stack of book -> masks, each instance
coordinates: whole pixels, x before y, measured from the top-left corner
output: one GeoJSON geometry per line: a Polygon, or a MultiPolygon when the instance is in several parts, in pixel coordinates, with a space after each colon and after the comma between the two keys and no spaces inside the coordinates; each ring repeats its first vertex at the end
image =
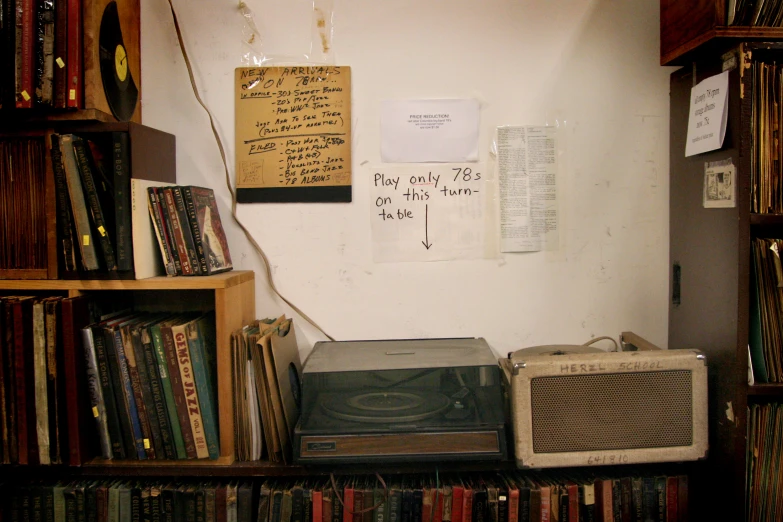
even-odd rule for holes
{"type": "Polygon", "coordinates": [[[52,134],[51,139],[51,153],[57,200],[57,231],[60,262],[66,277],[84,272],[93,273],[102,271],[114,273],[133,270],[133,249],[131,225],[129,139],[126,132],[96,133],[87,138],[71,134],[52,134]]]}
{"type": "Polygon", "coordinates": [[[762,238],[754,238],[751,243],[751,276],[750,289],[749,348],[753,377],[757,383],[783,383],[783,344],[781,316],[783,312],[783,263],[781,263],[781,251],[783,251],[783,240],[762,238]]]}
{"type": "Polygon", "coordinates": [[[112,480],[37,483],[31,486],[8,487],[5,509],[9,520],[59,520],[58,513],[66,520],[81,520],[102,522],[106,520],[150,520],[173,521],[204,520],[232,520],[240,522],[503,522],[527,522],[612,520],[686,522],[688,518],[688,476],[630,475],[615,470],[606,476],[591,472],[577,473],[572,478],[563,473],[515,473],[467,474],[440,479],[430,475],[402,476],[385,485],[375,477],[344,476],[335,481],[322,477],[271,480],[147,482],[112,480]]]}
{"type": "Polygon", "coordinates": [[[0,270],[46,269],[47,265],[46,213],[45,174],[45,146],[42,139],[20,137],[20,138],[0,140],[0,210],[0,270]]]}
{"type": "Polygon", "coordinates": [[[82,330],[87,362],[87,381],[89,385],[91,405],[103,457],[107,459],[218,459],[219,453],[216,390],[216,347],[214,313],[196,314],[134,313],[120,312],[103,318],[82,330]]]}
{"type": "Polygon", "coordinates": [[[233,378],[235,439],[236,457],[238,461],[252,461],[264,458],[272,462],[292,463],[293,430],[300,415],[291,387],[300,388],[301,364],[292,321],[283,316],[277,319],[263,319],[234,332],[231,341],[233,378]],[[297,373],[296,379],[290,375],[294,369],[297,373]]]}
{"type": "Polygon", "coordinates": [[[208,275],[231,270],[232,263],[227,240],[212,189],[189,186],[148,187],[149,210],[162,259],[167,275],[208,275]]]}
{"type": "MultiPolygon", "coordinates": [[[[751,213],[783,213],[783,187],[781,187],[781,158],[783,158],[783,142],[780,135],[779,123],[783,118],[783,104],[780,103],[783,68],[777,64],[755,61],[751,63],[752,92],[752,104],[751,127],[752,131],[751,150],[751,213]]],[[[778,11],[783,15],[783,10],[778,11]]]]}
{"type": "Polygon", "coordinates": [[[78,330],[89,322],[87,300],[83,297],[72,298],[0,297],[0,431],[2,435],[2,464],[62,464],[79,465],[91,457],[90,448],[94,440],[93,430],[87,429],[88,413],[83,358],[78,330]]]}
{"type": "Polygon", "coordinates": [[[748,426],[747,453],[746,459],[747,469],[746,493],[747,521],[778,520],[783,519],[783,490],[781,486],[781,475],[783,471],[783,452],[780,451],[779,434],[783,433],[783,405],[776,403],[754,404],[748,410],[747,420],[748,426]]]}

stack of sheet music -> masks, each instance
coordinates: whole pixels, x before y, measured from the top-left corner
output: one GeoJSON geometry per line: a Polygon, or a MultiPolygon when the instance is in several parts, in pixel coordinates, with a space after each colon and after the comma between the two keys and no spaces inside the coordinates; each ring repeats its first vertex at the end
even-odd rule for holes
{"type": "Polygon", "coordinates": [[[751,121],[752,125],[751,184],[751,211],[755,213],[783,213],[783,193],[780,176],[781,164],[780,160],[783,156],[783,144],[779,135],[779,126],[783,118],[783,106],[780,102],[781,94],[781,78],[783,74],[783,66],[755,61],[752,65],[752,110],[751,121]]]}
{"type": "Polygon", "coordinates": [[[264,459],[274,462],[291,463],[293,431],[299,416],[299,408],[301,364],[292,321],[282,316],[277,319],[263,319],[232,333],[232,353],[236,460],[247,461],[264,459]]]}

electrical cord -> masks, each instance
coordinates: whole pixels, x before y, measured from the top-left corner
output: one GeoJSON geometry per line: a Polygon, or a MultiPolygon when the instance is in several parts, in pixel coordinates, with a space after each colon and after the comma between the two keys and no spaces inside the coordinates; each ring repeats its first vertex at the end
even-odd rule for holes
{"type": "Polygon", "coordinates": [[[610,340],[614,343],[615,349],[614,351],[616,352],[620,351],[619,346],[616,340],[611,337],[607,336],[602,336],[595,338],[582,345],[586,347],[591,345],[601,340],[610,340]]]}
{"type": "Polygon", "coordinates": [[[176,32],[180,47],[195,97],[198,102],[208,115],[212,131],[217,144],[224,167],[226,185],[232,198],[231,213],[234,220],[263,261],[269,286],[279,298],[294,310],[298,314],[330,340],[335,341],[332,337],[312,319],[298,307],[280,293],[274,282],[269,259],[261,247],[238,217],[236,211],[237,201],[235,192],[232,186],[224,148],[215,125],[213,115],[200,96],[195,80],[191,64],[182,35],[176,12],[172,0],[168,0],[170,7],[176,32]]]}

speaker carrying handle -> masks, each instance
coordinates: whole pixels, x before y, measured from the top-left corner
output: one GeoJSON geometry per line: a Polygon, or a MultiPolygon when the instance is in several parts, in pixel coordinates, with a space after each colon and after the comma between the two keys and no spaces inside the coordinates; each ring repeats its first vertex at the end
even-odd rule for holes
{"type": "Polygon", "coordinates": [[[648,351],[661,350],[661,348],[632,332],[628,331],[620,333],[621,351],[648,351]]]}

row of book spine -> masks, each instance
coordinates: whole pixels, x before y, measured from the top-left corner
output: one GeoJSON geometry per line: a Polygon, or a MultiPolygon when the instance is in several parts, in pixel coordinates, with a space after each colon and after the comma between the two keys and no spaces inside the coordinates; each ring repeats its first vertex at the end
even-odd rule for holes
{"type": "Polygon", "coordinates": [[[83,23],[82,0],[3,0],[0,4],[2,10],[0,31],[0,108],[81,108],[83,103],[83,52],[82,41],[83,23]]]}
{"type": "Polygon", "coordinates": [[[6,513],[10,520],[46,520],[69,522],[137,521],[276,522],[562,522],[597,521],[681,522],[689,520],[687,476],[648,476],[609,478],[590,474],[570,478],[558,473],[499,473],[491,475],[470,474],[446,478],[441,484],[435,476],[406,476],[387,485],[372,477],[344,477],[331,481],[321,476],[296,480],[264,480],[181,482],[151,482],[106,480],[42,483],[4,488],[6,513]]]}
{"type": "Polygon", "coordinates": [[[130,226],[130,178],[129,137],[126,132],[114,132],[95,135],[91,139],[72,134],[52,134],[51,139],[51,154],[57,200],[57,223],[58,251],[61,258],[61,265],[65,272],[92,271],[103,269],[109,271],[128,271],[133,269],[132,236],[130,226]]]}
{"type": "Polygon", "coordinates": [[[209,275],[226,271],[232,268],[231,257],[213,191],[206,187],[176,186],[148,187],[149,211],[159,246],[161,256],[167,275],[209,275]]]}
{"type": "Polygon", "coordinates": [[[94,442],[93,431],[85,428],[88,421],[84,383],[84,367],[78,328],[89,323],[86,298],[37,298],[28,296],[0,297],[0,431],[2,435],[1,457],[4,464],[62,464],[79,465],[90,457],[90,445],[94,442]]]}
{"type": "Polygon", "coordinates": [[[215,313],[204,314],[123,313],[108,316],[82,330],[87,362],[87,377],[89,385],[91,405],[103,457],[107,459],[217,459],[219,455],[219,432],[217,418],[215,367],[215,313]]]}

